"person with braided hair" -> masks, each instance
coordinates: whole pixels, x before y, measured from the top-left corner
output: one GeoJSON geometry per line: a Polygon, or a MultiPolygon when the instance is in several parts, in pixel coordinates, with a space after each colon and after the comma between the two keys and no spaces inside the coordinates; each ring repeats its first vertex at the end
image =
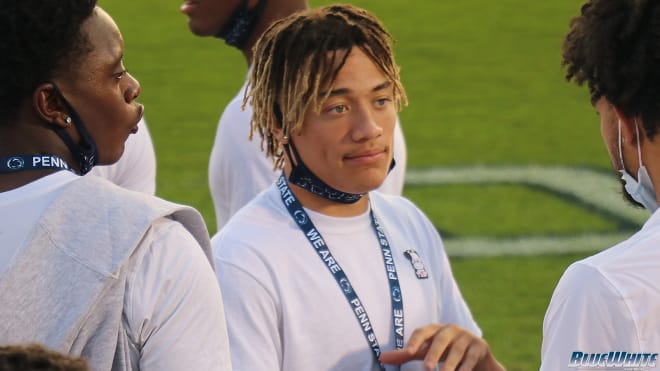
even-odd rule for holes
{"type": "MultiPolygon", "coordinates": [[[[221,229],[233,214],[276,180],[280,169],[274,169],[272,162],[263,154],[259,138],[250,136],[250,124],[253,112],[250,104],[242,105],[247,83],[247,78],[244,84],[236,95],[225,108],[218,123],[214,142],[209,161],[209,185],[215,211],[217,230],[221,229]]],[[[268,27],[277,20],[309,7],[307,0],[195,0],[186,2],[181,6],[181,10],[189,19],[188,25],[192,33],[198,36],[213,36],[225,40],[226,44],[240,50],[247,62],[248,70],[252,68],[254,44],[268,27]]],[[[394,137],[394,155],[396,165],[378,190],[388,194],[401,195],[403,190],[407,158],[406,144],[401,126],[397,118],[394,137]]]]}
{"type": "Polygon", "coordinates": [[[626,240],[595,255],[574,263],[565,271],[554,292],[543,322],[542,370],[560,370],[587,367],[611,369],[643,369],[656,367],[660,343],[660,235],[660,213],[658,209],[658,197],[660,193],[660,143],[658,136],[660,125],[660,2],[653,0],[589,0],[582,6],[580,15],[573,19],[563,44],[563,65],[567,68],[566,80],[588,85],[592,103],[600,117],[600,131],[613,167],[622,183],[623,193],[628,201],[649,211],[650,217],[639,231],[626,240]]]}
{"type": "Polygon", "coordinates": [[[0,82],[0,264],[0,346],[37,343],[64,354],[85,359],[91,370],[231,370],[221,294],[213,270],[209,235],[201,215],[192,208],[171,203],[141,192],[127,190],[97,176],[84,176],[96,165],[112,164],[122,156],[127,138],[135,132],[144,107],[136,102],[141,89],[137,80],[127,72],[123,62],[124,46],[122,35],[112,18],[92,0],[0,0],[0,82]]]}
{"type": "Polygon", "coordinates": [[[434,370],[442,361],[444,370],[502,370],[477,326],[455,282],[439,234],[422,212],[405,198],[377,191],[392,168],[394,134],[397,112],[407,101],[392,50],[392,39],[379,20],[368,11],[349,5],[335,5],[297,12],[273,23],[256,43],[245,103],[253,106],[252,131],[258,133],[266,153],[280,171],[279,179],[234,215],[212,240],[217,271],[227,314],[232,363],[235,370],[263,371],[342,370],[362,371],[381,370],[434,370]]]}

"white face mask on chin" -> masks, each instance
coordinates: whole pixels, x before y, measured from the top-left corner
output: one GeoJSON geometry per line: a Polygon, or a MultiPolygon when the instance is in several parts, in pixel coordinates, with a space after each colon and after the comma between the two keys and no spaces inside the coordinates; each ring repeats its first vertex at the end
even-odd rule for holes
{"type": "Polygon", "coordinates": [[[642,164],[640,144],[639,143],[639,130],[636,122],[637,145],[639,164],[640,164],[637,176],[637,180],[630,175],[625,169],[622,155],[621,142],[622,144],[621,129],[621,123],[619,120],[618,125],[618,140],[619,154],[621,165],[621,169],[618,171],[622,174],[621,178],[625,183],[625,190],[633,199],[645,207],[650,213],[654,213],[658,208],[658,204],[656,199],[656,195],[653,184],[644,165],[642,164]]]}

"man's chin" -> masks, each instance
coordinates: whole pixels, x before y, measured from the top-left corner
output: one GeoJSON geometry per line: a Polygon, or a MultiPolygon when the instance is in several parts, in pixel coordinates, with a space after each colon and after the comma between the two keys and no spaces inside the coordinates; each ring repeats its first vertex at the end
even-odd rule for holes
{"type": "Polygon", "coordinates": [[[362,183],[360,189],[353,193],[366,193],[379,189],[385,181],[385,177],[381,178],[377,178],[371,179],[368,181],[362,183]]]}
{"type": "Polygon", "coordinates": [[[203,27],[196,23],[193,19],[189,18],[188,27],[191,33],[196,36],[203,37],[213,36],[214,34],[212,31],[208,30],[208,27],[203,27]]]}

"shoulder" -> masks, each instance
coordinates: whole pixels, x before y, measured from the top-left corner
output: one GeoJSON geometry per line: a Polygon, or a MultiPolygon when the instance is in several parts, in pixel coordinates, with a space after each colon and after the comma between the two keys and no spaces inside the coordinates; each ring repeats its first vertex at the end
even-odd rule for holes
{"type": "Polygon", "coordinates": [[[610,257],[610,253],[593,256],[571,264],[562,275],[555,289],[546,312],[543,325],[544,339],[544,344],[567,338],[575,339],[586,338],[600,334],[603,321],[609,321],[613,318],[617,318],[619,323],[625,323],[633,317],[626,296],[621,290],[618,277],[619,273],[610,269],[610,261],[605,257],[610,257]]]}
{"type": "Polygon", "coordinates": [[[659,263],[660,259],[660,251],[657,247],[660,242],[660,234],[657,228],[650,228],[648,222],[643,229],[626,240],[604,251],[572,264],[562,276],[553,295],[548,314],[552,314],[552,310],[567,306],[575,308],[589,308],[600,312],[610,312],[614,317],[629,316],[641,320],[649,317],[643,312],[651,308],[660,308],[660,302],[658,298],[657,283],[660,279],[659,263]]]}
{"type": "Polygon", "coordinates": [[[614,276],[598,264],[594,264],[594,259],[589,258],[573,264],[564,272],[553,294],[543,322],[542,361],[541,370],[554,370],[558,367],[565,368],[573,355],[580,352],[588,353],[620,350],[633,351],[639,348],[639,330],[634,309],[625,294],[621,292],[614,276]]]}
{"type": "MultiPolygon", "coordinates": [[[[243,108],[243,102],[246,85],[244,84],[239,91],[233,98],[226,106],[222,114],[220,119],[220,123],[228,122],[238,120],[242,123],[249,124],[251,120],[252,114],[252,108],[250,104],[246,104],[243,108]]],[[[236,126],[235,124],[231,126],[236,126]]]]}
{"type": "Polygon", "coordinates": [[[590,278],[589,283],[595,284],[595,280],[606,280],[612,286],[627,296],[636,290],[644,290],[649,288],[646,282],[657,282],[660,278],[660,273],[658,269],[660,258],[660,249],[657,248],[660,243],[660,225],[649,220],[642,229],[626,240],[620,243],[571,265],[565,274],[567,280],[573,277],[577,280],[590,278]]]}
{"type": "Polygon", "coordinates": [[[174,203],[155,196],[125,189],[99,177],[82,177],[76,181],[71,183],[59,198],[58,202],[63,203],[69,202],[77,207],[70,208],[72,213],[78,213],[82,211],[86,211],[104,216],[118,223],[124,220],[128,220],[132,222],[141,221],[147,222],[160,217],[165,217],[180,212],[193,219],[201,218],[200,214],[190,206],[174,203]],[[104,213],[97,212],[104,209],[104,213]]]}
{"type": "Polygon", "coordinates": [[[277,188],[272,184],[232,216],[229,221],[212,239],[213,248],[216,258],[219,254],[226,256],[235,252],[240,252],[243,248],[236,247],[256,246],[263,249],[273,245],[280,240],[280,236],[286,235],[286,231],[295,227],[281,202],[277,188]]]}
{"type": "Polygon", "coordinates": [[[402,213],[404,217],[408,217],[412,216],[417,218],[421,217],[425,217],[424,213],[413,203],[403,196],[388,194],[378,191],[373,191],[369,193],[370,200],[372,203],[372,207],[386,213],[391,214],[402,213]]]}
{"type": "Polygon", "coordinates": [[[420,236],[431,237],[437,236],[438,232],[426,215],[413,203],[404,197],[395,195],[386,194],[376,191],[369,193],[372,208],[378,219],[389,229],[400,231],[407,231],[408,233],[417,234],[420,236]]]}
{"type": "Polygon", "coordinates": [[[558,283],[552,298],[551,306],[562,307],[566,305],[586,305],[602,298],[608,297],[611,298],[620,296],[608,276],[607,271],[603,271],[598,265],[594,265],[590,258],[571,264],[562,275],[558,283]]]}
{"type": "Polygon", "coordinates": [[[98,177],[81,177],[66,186],[60,195],[48,208],[44,214],[42,226],[54,243],[75,256],[89,256],[88,245],[81,243],[74,244],[66,243],[75,235],[80,241],[93,240],[95,246],[106,246],[107,249],[97,249],[100,255],[92,257],[94,261],[111,266],[99,267],[102,271],[114,271],[134,249],[156,220],[166,219],[180,223],[191,233],[210,258],[210,245],[205,224],[200,214],[194,209],[188,206],[176,204],[150,195],[124,189],[98,177]],[[68,222],[53,225],[52,220],[60,220],[68,222]]]}
{"type": "Polygon", "coordinates": [[[163,218],[154,222],[140,243],[143,247],[134,253],[129,265],[124,302],[124,322],[132,340],[139,344],[141,363],[152,365],[156,369],[229,369],[229,353],[223,305],[217,281],[211,265],[195,238],[180,223],[163,218]],[[197,353],[188,351],[196,348],[197,353]]]}

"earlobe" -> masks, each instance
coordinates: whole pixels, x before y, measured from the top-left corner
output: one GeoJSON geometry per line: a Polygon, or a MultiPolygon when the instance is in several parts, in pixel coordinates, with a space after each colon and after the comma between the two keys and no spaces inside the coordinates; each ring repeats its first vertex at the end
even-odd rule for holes
{"type": "Polygon", "coordinates": [[[273,108],[273,112],[272,114],[274,119],[273,124],[274,124],[272,130],[273,134],[280,144],[288,144],[288,138],[287,134],[283,132],[283,115],[280,108],[278,104],[275,104],[273,108]]]}
{"type": "Polygon", "coordinates": [[[277,125],[273,127],[272,131],[274,136],[280,144],[287,144],[288,142],[288,136],[284,134],[281,126],[277,125]]]}
{"type": "Polygon", "coordinates": [[[38,116],[43,120],[51,124],[62,127],[68,127],[72,122],[71,118],[66,111],[66,109],[52,83],[42,83],[34,90],[33,97],[33,107],[38,116]]]}

